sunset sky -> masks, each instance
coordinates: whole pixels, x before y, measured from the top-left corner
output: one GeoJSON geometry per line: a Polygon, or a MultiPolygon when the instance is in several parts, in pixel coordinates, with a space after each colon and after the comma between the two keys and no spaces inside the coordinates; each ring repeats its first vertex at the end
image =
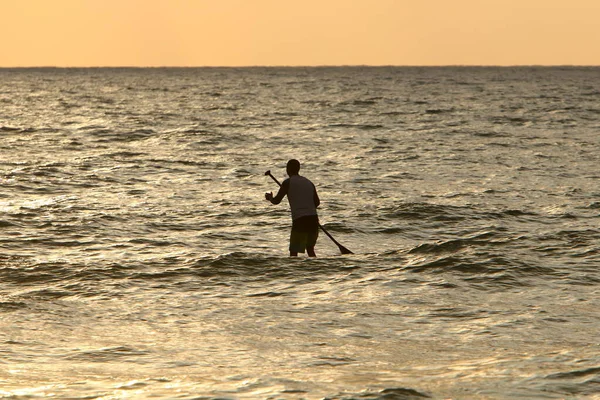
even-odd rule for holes
{"type": "Polygon", "coordinates": [[[220,66],[291,65],[600,65],[600,0],[0,0],[0,66],[220,66]]]}

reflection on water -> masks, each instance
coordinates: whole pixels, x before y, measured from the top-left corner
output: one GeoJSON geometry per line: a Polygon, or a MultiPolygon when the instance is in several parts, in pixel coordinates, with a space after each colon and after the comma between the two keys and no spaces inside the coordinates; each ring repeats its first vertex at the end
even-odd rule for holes
{"type": "Polygon", "coordinates": [[[598,349],[598,217],[597,68],[216,68],[210,69],[98,69],[0,70],[0,229],[0,351],[4,368],[0,373],[0,395],[5,397],[110,398],[149,398],[464,399],[593,398],[598,395],[600,356],[598,349]],[[317,184],[322,201],[320,220],[335,238],[356,254],[343,256],[324,234],[319,239],[317,260],[286,258],[290,219],[286,206],[271,207],[264,202],[264,192],[275,190],[265,170],[283,179],[286,160],[293,157],[303,161],[303,173],[317,184]]]}

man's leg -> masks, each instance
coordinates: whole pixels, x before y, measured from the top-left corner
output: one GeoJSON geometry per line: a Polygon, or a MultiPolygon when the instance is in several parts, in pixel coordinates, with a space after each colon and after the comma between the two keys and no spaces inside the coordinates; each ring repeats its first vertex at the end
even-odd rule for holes
{"type": "Polygon", "coordinates": [[[290,236],[290,244],[289,249],[290,253],[290,257],[294,257],[298,256],[298,253],[304,251],[304,248],[302,244],[303,242],[303,235],[292,228],[292,230],[290,236]]]}
{"type": "Polygon", "coordinates": [[[308,233],[307,236],[306,247],[307,255],[310,257],[316,257],[315,248],[318,237],[319,232],[318,227],[318,225],[314,226],[314,227],[313,231],[308,233]]]}

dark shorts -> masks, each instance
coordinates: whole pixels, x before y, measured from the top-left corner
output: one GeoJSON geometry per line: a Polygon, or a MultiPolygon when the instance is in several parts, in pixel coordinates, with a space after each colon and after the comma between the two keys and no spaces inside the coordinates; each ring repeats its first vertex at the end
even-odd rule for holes
{"type": "Polygon", "coordinates": [[[318,216],[314,215],[315,216],[308,216],[299,218],[293,221],[290,239],[290,246],[289,248],[290,252],[303,253],[305,252],[307,248],[314,248],[318,237],[319,227],[318,216]]]}

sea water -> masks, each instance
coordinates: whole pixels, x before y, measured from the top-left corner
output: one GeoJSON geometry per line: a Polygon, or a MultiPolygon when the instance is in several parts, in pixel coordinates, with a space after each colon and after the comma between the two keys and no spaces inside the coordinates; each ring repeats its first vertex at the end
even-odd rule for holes
{"type": "Polygon", "coordinates": [[[321,399],[600,399],[600,67],[445,68],[343,67],[338,68],[0,69],[0,398],[321,399]],[[284,180],[287,159],[300,159],[303,174],[315,183],[322,202],[319,210],[322,226],[355,254],[342,256],[333,242],[321,232],[316,259],[287,257],[290,219],[287,203],[274,206],[264,201],[264,193],[278,189],[265,170],[284,180]]]}

